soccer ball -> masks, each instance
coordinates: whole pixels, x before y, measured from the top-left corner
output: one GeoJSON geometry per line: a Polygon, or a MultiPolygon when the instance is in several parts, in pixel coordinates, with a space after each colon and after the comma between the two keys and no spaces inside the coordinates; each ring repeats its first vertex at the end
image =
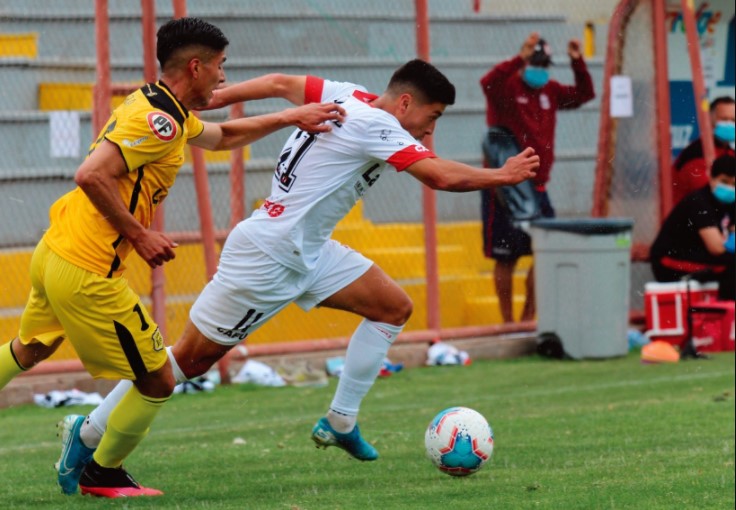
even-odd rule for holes
{"type": "Polygon", "coordinates": [[[475,410],[464,407],[452,407],[439,412],[430,423],[425,434],[425,446],[427,456],[437,468],[443,472],[453,476],[465,476],[476,472],[489,460],[492,455],[494,444],[493,433],[491,427],[483,416],[475,410]]]}

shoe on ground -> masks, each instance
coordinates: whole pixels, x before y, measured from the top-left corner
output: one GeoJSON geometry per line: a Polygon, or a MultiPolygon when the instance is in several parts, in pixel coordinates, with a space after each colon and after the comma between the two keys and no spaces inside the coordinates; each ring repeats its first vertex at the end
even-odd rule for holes
{"type": "Polygon", "coordinates": [[[79,485],[82,495],[91,495],[101,497],[112,498],[146,496],[156,496],[163,495],[162,491],[141,486],[122,466],[117,468],[108,468],[100,466],[93,458],[85,468],[80,478],[79,485]]]}
{"type": "Polygon", "coordinates": [[[378,459],[378,453],[376,449],[362,438],[357,423],[352,431],[345,433],[340,433],[334,430],[328,421],[326,417],[322,417],[316,424],[312,431],[312,439],[318,447],[325,449],[329,446],[336,446],[346,451],[355,458],[364,461],[372,461],[378,459]]]}
{"type": "Polygon", "coordinates": [[[61,456],[55,465],[58,474],[56,479],[64,494],[71,495],[77,493],[80,476],[86,465],[90,462],[95,449],[86,447],[81,441],[80,431],[86,417],[79,415],[66,415],[57,425],[57,435],[62,439],[61,456]]]}

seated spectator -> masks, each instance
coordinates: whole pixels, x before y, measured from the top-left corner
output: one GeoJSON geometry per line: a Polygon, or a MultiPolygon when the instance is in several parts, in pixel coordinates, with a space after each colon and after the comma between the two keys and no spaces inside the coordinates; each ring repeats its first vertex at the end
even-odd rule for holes
{"type": "Polygon", "coordinates": [[[735,184],[736,180],[736,157],[725,155],[716,159],[711,167],[709,183],[688,195],[677,204],[662,224],[660,231],[651,248],[651,261],[653,273],[658,282],[678,281],[688,274],[696,273],[696,278],[701,281],[716,280],[719,284],[719,299],[732,300],[736,298],[734,290],[736,283],[734,248],[735,184]]]}
{"type": "MultiPolygon", "coordinates": [[[[673,196],[673,204],[676,204],[691,192],[701,188],[708,183],[709,177],[705,162],[701,136],[690,143],[678,156],[673,166],[672,174],[673,196]]],[[[736,108],[735,99],[725,96],[715,99],[710,105],[710,118],[713,131],[715,150],[715,158],[725,155],[735,156],[734,147],[736,108]]]]}

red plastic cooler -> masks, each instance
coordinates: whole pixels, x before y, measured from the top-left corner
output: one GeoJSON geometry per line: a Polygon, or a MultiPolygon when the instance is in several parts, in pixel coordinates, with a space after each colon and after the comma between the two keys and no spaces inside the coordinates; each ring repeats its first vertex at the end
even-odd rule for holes
{"type": "Polygon", "coordinates": [[[693,341],[697,351],[711,352],[734,351],[735,319],[735,312],[736,304],[732,301],[693,302],[693,341]]]}
{"type": "MultiPolygon", "coordinates": [[[[670,282],[666,283],[650,282],[645,285],[645,294],[644,299],[645,305],[646,335],[652,340],[662,340],[678,346],[684,341],[687,335],[687,312],[688,302],[686,282],[670,282]]],[[[701,305],[716,301],[718,296],[718,282],[701,283],[696,281],[690,281],[690,304],[693,305],[697,302],[701,305]]]]}

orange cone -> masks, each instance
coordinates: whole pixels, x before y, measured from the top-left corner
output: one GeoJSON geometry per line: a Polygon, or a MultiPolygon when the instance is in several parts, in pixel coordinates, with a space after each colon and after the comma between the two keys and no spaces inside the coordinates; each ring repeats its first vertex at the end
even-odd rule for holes
{"type": "Polygon", "coordinates": [[[670,344],[664,341],[653,341],[643,346],[641,350],[641,358],[643,362],[650,363],[675,363],[679,361],[680,356],[677,350],[670,344]]]}

